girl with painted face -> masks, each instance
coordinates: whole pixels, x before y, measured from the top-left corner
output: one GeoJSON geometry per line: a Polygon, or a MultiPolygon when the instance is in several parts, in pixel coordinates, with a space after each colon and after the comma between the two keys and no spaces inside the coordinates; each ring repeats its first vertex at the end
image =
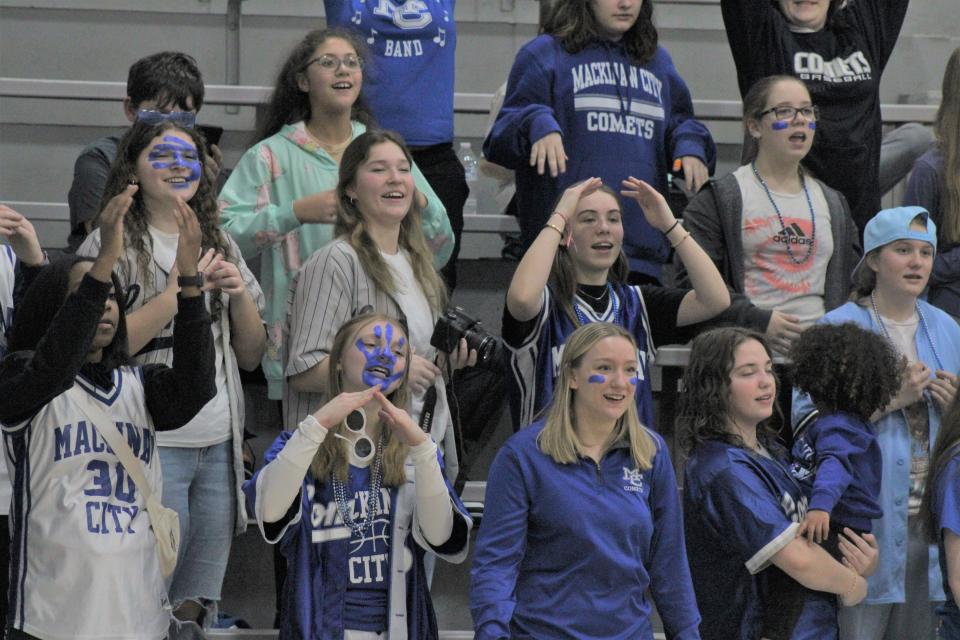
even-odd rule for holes
{"type": "Polygon", "coordinates": [[[837,639],[837,601],[848,607],[862,600],[867,592],[865,577],[875,570],[878,552],[871,535],[860,536],[848,529],[838,542],[847,566],[832,558],[822,547],[808,544],[798,533],[806,512],[807,498],[788,470],[774,430],[770,426],[776,405],[777,387],[770,350],[762,334],[741,328],[720,328],[703,333],[694,340],[678,406],[677,427],[689,455],[684,470],[683,515],[687,549],[696,598],[702,616],[701,637],[720,640],[761,640],[766,618],[780,613],[770,605],[780,576],[800,583],[808,592],[798,619],[787,639],[837,639]]]}
{"type": "MultiPolygon", "coordinates": [[[[696,191],[706,182],[714,163],[715,147],[707,128],[694,118],[690,94],[666,50],[658,45],[658,36],[652,20],[653,0],[556,0],[543,26],[543,33],[520,49],[510,74],[503,106],[483,146],[486,159],[516,171],[518,215],[525,247],[531,246],[553,210],[549,209],[566,187],[594,175],[615,186],[625,174],[635,176],[666,194],[668,173],[677,165],[682,166],[687,188],[696,191]]],[[[660,230],[652,226],[636,202],[627,201],[623,212],[624,250],[633,282],[660,282],[662,268],[669,255],[669,245],[660,230]]]]}
{"type": "Polygon", "coordinates": [[[511,437],[498,453],[488,475],[486,508],[471,573],[470,603],[477,640],[510,638],[615,638],[653,640],[651,604],[645,593],[651,593],[668,637],[686,640],[700,638],[697,628],[700,619],[690,583],[675,476],[668,449],[660,436],[642,425],[632,398],[641,370],[632,334],[614,324],[597,322],[580,327],[570,337],[563,352],[556,392],[543,418],[511,437]]]}
{"type": "MultiPolygon", "coordinates": [[[[841,638],[850,639],[932,638],[934,631],[933,603],[944,599],[937,556],[924,537],[919,513],[932,445],[939,429],[941,415],[955,399],[960,367],[960,328],[950,316],[921,298],[930,276],[937,246],[937,229],[926,210],[919,207],[902,207],[880,211],[867,225],[864,232],[865,255],[855,271],[851,301],[822,317],[821,322],[837,323],[852,322],[885,337],[897,351],[904,368],[901,386],[891,402],[872,416],[882,455],[880,506],[884,517],[874,521],[874,530],[880,543],[880,562],[878,572],[870,578],[867,598],[860,606],[840,612],[841,638]]],[[[794,391],[792,423],[799,424],[814,408],[809,398],[794,391]]]]}
{"type": "Polygon", "coordinates": [[[438,447],[403,408],[409,403],[413,353],[406,328],[394,318],[375,312],[366,312],[345,322],[336,333],[325,362],[329,368],[325,404],[301,421],[294,431],[284,431],[264,457],[267,463],[245,486],[249,508],[267,541],[281,546],[288,570],[280,618],[281,637],[311,637],[319,629],[347,640],[404,639],[437,639],[438,633],[423,562],[426,550],[457,563],[466,557],[471,519],[444,476],[438,447]]]}
{"type": "Polygon", "coordinates": [[[674,217],[662,196],[647,183],[632,177],[622,182],[620,194],[641,207],[649,225],[664,237],[689,266],[693,290],[628,284],[628,260],[622,250],[625,234],[621,202],[616,192],[593,177],[566,189],[547,222],[519,264],[507,292],[502,331],[503,338],[510,351],[511,405],[515,430],[529,423],[552,399],[565,342],[577,327],[596,321],[612,322],[626,329],[638,344],[639,381],[634,393],[642,424],[654,425],[649,365],[657,346],[682,341],[676,328],[706,320],[727,308],[731,300],[718,271],[691,235],[674,217]]]}
{"type": "MultiPolygon", "coordinates": [[[[755,82],[743,100],[744,128],[752,147],[746,153],[747,163],[729,175],[709,185],[688,206],[683,215],[684,223],[714,262],[731,292],[732,306],[712,322],[743,326],[763,333],[776,351],[785,355],[800,333],[824,314],[846,302],[851,272],[860,256],[859,234],[842,195],[811,175],[802,165],[819,135],[820,108],[814,104],[804,83],[790,76],[772,76],[755,82]]],[[[676,255],[679,283],[690,282],[682,258],[676,255]]]]}
{"type": "Polygon", "coordinates": [[[937,544],[945,602],[936,609],[940,617],[937,638],[944,640],[960,640],[960,572],[960,482],[960,403],[954,402],[942,419],[940,431],[930,457],[929,471],[921,505],[920,514],[930,543],[937,544]]]}
{"type": "MultiPolygon", "coordinates": [[[[99,247],[95,260],[69,255],[42,269],[21,302],[9,338],[9,354],[0,365],[0,416],[6,444],[6,458],[15,489],[10,512],[12,558],[7,638],[95,638],[116,637],[157,640],[167,637],[170,610],[149,515],[145,510],[144,488],[135,484],[100,434],[118,428],[140,461],[153,488],[159,490],[161,471],[155,444],[159,432],[180,429],[215,395],[214,345],[201,291],[195,284],[183,286],[175,302],[178,308],[174,333],[174,366],[135,363],[127,354],[128,328],[123,284],[112,270],[124,252],[124,225],[139,188],[130,185],[108,201],[100,214],[99,247]],[[116,424],[93,423],[98,408],[116,424]]],[[[182,275],[195,278],[202,236],[201,226],[190,208],[182,204],[171,214],[181,237],[174,259],[182,275]]]]}
{"type": "Polygon", "coordinates": [[[960,318],[960,48],[956,48],[948,60],[942,81],[942,98],[934,124],[937,141],[935,147],[919,158],[914,165],[903,201],[907,205],[919,205],[928,210],[938,229],[938,249],[930,281],[928,301],[956,318],[960,318]]]}
{"type": "MultiPolygon", "coordinates": [[[[329,28],[309,32],[290,52],[279,73],[261,128],[255,133],[256,144],[245,152],[219,195],[223,229],[235,239],[246,259],[260,258],[260,279],[269,301],[264,317],[268,327],[268,345],[262,364],[270,399],[281,400],[284,380],[282,353],[288,284],[303,262],[335,237],[334,223],[340,210],[336,190],[340,162],[349,143],[375,123],[360,94],[370,56],[363,39],[347,28],[329,28]]],[[[416,189],[415,198],[421,213],[420,223],[436,269],[445,265],[453,249],[453,234],[443,206],[415,164],[411,168],[416,189]]]]}
{"type": "MultiPolygon", "coordinates": [[[[355,312],[368,306],[381,313],[405,319],[413,352],[409,363],[413,418],[420,423],[427,390],[435,399],[433,410],[426,412],[430,424],[423,424],[443,449],[451,479],[456,477],[457,456],[452,423],[436,349],[430,343],[436,319],[445,308],[447,296],[445,286],[435,270],[423,230],[410,153],[397,134],[381,131],[368,131],[358,136],[344,152],[337,191],[340,213],[334,230],[337,238],[307,260],[293,282],[294,295],[290,311],[286,373],[288,381],[284,399],[284,421],[291,430],[305,414],[325,401],[331,372],[328,357],[335,333],[355,312]]],[[[476,363],[476,351],[468,352],[465,340],[461,340],[458,349],[449,355],[452,369],[476,363]]]]}
{"type": "Polygon", "coordinates": [[[881,171],[882,121],[880,109],[880,81],[903,24],[910,0],[721,0],[721,9],[728,40],[736,67],[741,96],[745,97],[753,85],[765,77],[778,74],[792,75],[805,82],[822,116],[818,121],[817,142],[806,159],[806,166],[826,183],[843,194],[850,205],[853,219],[860,230],[880,207],[881,195],[907,174],[913,160],[929,147],[930,133],[917,124],[896,130],[897,144],[884,149],[883,166],[881,171]]]}
{"type": "MultiPolygon", "coordinates": [[[[169,121],[154,125],[137,122],[122,139],[104,196],[109,199],[133,183],[139,185],[128,214],[124,237],[124,251],[118,263],[117,274],[126,297],[130,351],[140,363],[172,364],[177,290],[188,284],[200,286],[214,322],[217,394],[190,423],[157,437],[164,482],[163,498],[180,516],[183,542],[178,565],[169,587],[175,615],[182,620],[213,624],[233,535],[246,529],[242,498],[244,402],[239,369],[254,370],[263,354],[266,335],[260,315],[264,297],[252,273],[245,264],[235,243],[219,229],[217,205],[210,176],[203,169],[205,143],[193,129],[184,129],[169,121]],[[203,253],[197,252],[195,269],[200,279],[184,279],[174,258],[182,240],[174,213],[183,207],[195,211],[202,233],[203,253]],[[189,535],[202,529],[204,536],[189,535]]],[[[95,230],[78,249],[78,255],[96,255],[102,240],[95,230]]]]}

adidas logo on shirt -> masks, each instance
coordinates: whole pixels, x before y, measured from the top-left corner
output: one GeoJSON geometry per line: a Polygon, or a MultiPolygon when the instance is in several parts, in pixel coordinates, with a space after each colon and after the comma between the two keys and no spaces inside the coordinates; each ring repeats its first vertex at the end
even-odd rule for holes
{"type": "Polygon", "coordinates": [[[813,240],[805,235],[805,234],[798,224],[793,223],[779,233],[775,234],[772,238],[773,242],[798,245],[809,245],[813,243],[813,240]]]}

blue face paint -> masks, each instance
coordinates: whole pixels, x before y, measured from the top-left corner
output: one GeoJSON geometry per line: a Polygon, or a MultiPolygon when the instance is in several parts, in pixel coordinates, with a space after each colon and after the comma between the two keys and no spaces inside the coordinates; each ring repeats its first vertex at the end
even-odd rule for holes
{"type": "Polygon", "coordinates": [[[639,381],[639,377],[636,376],[631,378],[627,381],[632,385],[634,386],[638,385],[639,381]]]}
{"type": "Polygon", "coordinates": [[[771,123],[771,128],[776,131],[786,130],[791,124],[791,120],[776,120],[771,123]]]}
{"type": "Polygon", "coordinates": [[[813,121],[809,121],[808,124],[808,128],[812,130],[816,130],[817,126],[817,123],[813,121]]]}
{"type": "Polygon", "coordinates": [[[185,178],[186,182],[173,185],[175,189],[190,189],[190,183],[199,180],[202,168],[196,147],[176,136],[168,135],[163,137],[163,143],[156,144],[149,152],[148,157],[154,169],[166,169],[179,166],[187,168],[190,172],[185,178]]]}
{"type": "Polygon", "coordinates": [[[366,360],[362,376],[363,383],[369,387],[380,386],[381,391],[386,391],[394,382],[402,377],[404,371],[394,372],[399,352],[405,345],[405,339],[401,336],[397,342],[397,352],[392,351],[393,333],[393,326],[387,322],[385,331],[379,324],[374,327],[374,335],[379,341],[372,351],[368,350],[362,339],[357,339],[356,346],[364,356],[366,360]]]}
{"type": "Polygon", "coordinates": [[[604,376],[599,374],[594,374],[588,377],[588,383],[601,384],[605,383],[606,381],[604,376]]]}

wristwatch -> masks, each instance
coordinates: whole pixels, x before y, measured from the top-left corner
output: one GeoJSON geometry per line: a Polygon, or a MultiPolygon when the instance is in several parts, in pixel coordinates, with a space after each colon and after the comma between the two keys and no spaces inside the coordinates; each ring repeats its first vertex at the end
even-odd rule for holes
{"type": "Polygon", "coordinates": [[[178,276],[177,281],[178,286],[182,288],[193,286],[199,289],[203,288],[204,280],[204,273],[200,270],[198,273],[192,276],[178,276]]]}

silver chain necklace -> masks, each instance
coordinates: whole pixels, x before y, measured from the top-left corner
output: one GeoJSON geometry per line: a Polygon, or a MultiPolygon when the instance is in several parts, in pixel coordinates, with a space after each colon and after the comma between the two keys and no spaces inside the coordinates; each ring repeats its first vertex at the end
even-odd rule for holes
{"type": "Polygon", "coordinates": [[[353,518],[352,510],[346,499],[346,486],[332,473],[331,480],[338,510],[344,523],[360,538],[365,538],[367,531],[372,527],[375,517],[379,513],[378,502],[382,481],[382,458],[385,439],[381,432],[375,457],[372,465],[366,513],[365,517],[356,522],[353,518]]]}
{"type": "MultiPolygon", "coordinates": [[[[801,265],[807,262],[811,256],[816,243],[816,226],[815,213],[813,208],[811,196],[807,187],[803,171],[798,169],[799,178],[808,204],[811,222],[811,234],[810,243],[802,260],[797,260],[789,242],[785,242],[788,255],[791,260],[794,264],[801,265]]],[[[756,166],[756,160],[751,165],[755,176],[763,188],[778,218],[781,228],[781,232],[786,239],[787,228],[780,210],[774,199],[768,186],[760,174],[756,166]]]]}

